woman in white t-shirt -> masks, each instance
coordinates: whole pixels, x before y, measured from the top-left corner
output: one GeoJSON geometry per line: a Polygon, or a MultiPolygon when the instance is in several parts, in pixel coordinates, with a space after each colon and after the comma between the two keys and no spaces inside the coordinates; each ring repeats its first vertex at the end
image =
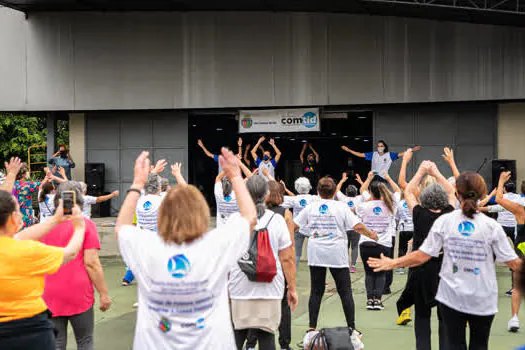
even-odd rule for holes
{"type": "Polygon", "coordinates": [[[498,222],[478,212],[477,202],[486,195],[486,186],[482,177],[477,173],[465,172],[458,178],[456,184],[457,194],[461,204],[461,209],[441,216],[437,219],[427,237],[418,250],[398,259],[391,259],[383,256],[379,259],[371,258],[367,263],[377,271],[384,271],[399,267],[418,266],[443,253],[443,261],[440,273],[440,280],[436,298],[441,316],[441,326],[445,328],[447,349],[467,349],[466,334],[467,323],[470,330],[470,340],[469,349],[483,350],[487,349],[491,325],[497,311],[498,293],[494,256],[496,261],[505,263],[513,270],[519,269],[521,263],[498,222]]]}
{"type": "MultiPolygon", "coordinates": [[[[309,178],[301,177],[295,180],[294,185],[297,195],[287,189],[285,184],[281,181],[288,195],[284,197],[284,201],[282,205],[285,208],[292,209],[294,220],[306,206],[319,198],[318,196],[311,195],[309,194],[312,188],[309,178]]],[[[303,245],[308,233],[305,228],[300,228],[294,232],[296,266],[299,266],[301,255],[302,255],[303,245]]]]}
{"type": "MultiPolygon", "coordinates": [[[[256,175],[250,178],[246,184],[249,192],[256,206],[258,219],[255,229],[267,228],[271,246],[276,263],[277,274],[270,283],[250,281],[246,275],[236,263],[231,270],[228,286],[230,295],[235,337],[238,350],[242,349],[249,333],[257,339],[261,349],[275,349],[275,334],[281,319],[281,302],[284,293],[285,277],[288,286],[287,295],[289,305],[294,310],[297,303],[297,298],[295,280],[295,268],[292,244],[288,227],[283,216],[276,214],[270,210],[266,209],[265,203],[268,193],[268,185],[264,176],[256,175]]],[[[234,215],[231,220],[236,219],[234,215]]]]}
{"type": "Polygon", "coordinates": [[[217,213],[216,218],[216,224],[218,228],[225,224],[230,216],[234,213],[238,212],[238,207],[235,195],[233,192],[232,184],[226,176],[223,170],[216,178],[214,189],[214,194],[216,202],[217,213]]]}
{"type": "Polygon", "coordinates": [[[121,254],[138,279],[138,297],[139,303],[134,344],[135,350],[178,348],[200,350],[214,349],[223,350],[236,349],[228,302],[228,273],[248,248],[251,232],[256,222],[256,209],[246,187],[239,170],[239,160],[229,151],[223,150],[220,159],[223,169],[230,180],[238,202],[240,214],[220,228],[209,231],[210,211],[205,199],[196,187],[189,185],[179,185],[170,190],[160,207],[157,234],[132,226],[134,210],[148,179],[149,165],[148,152],[143,152],[135,162],[134,181],[120,210],[116,228],[121,254]]]}
{"type": "Polygon", "coordinates": [[[44,181],[41,186],[38,197],[40,217],[40,223],[45,221],[54,215],[55,208],[54,203],[55,191],[55,187],[51,181],[44,181]]]}
{"type": "Polygon", "coordinates": [[[147,182],[144,188],[144,193],[137,202],[136,208],[137,226],[142,229],[153,231],[157,232],[158,213],[163,199],[160,195],[160,177],[154,173],[149,173],[147,182]]]}
{"type": "MultiPolygon", "coordinates": [[[[371,194],[371,198],[357,207],[356,212],[361,221],[370,229],[376,232],[379,238],[376,242],[365,236],[361,236],[360,243],[360,251],[365,270],[365,282],[367,297],[367,302],[366,306],[367,310],[383,310],[384,307],[381,300],[387,284],[387,274],[384,272],[374,272],[365,262],[371,257],[379,258],[382,255],[389,256],[392,249],[393,239],[392,240],[393,233],[395,239],[395,218],[397,206],[397,202],[400,198],[399,189],[395,183],[395,196],[382,181],[373,181],[375,174],[371,171],[361,189],[362,193],[366,191],[371,194]]],[[[385,173],[384,175],[386,179],[393,183],[389,176],[385,173]]]]}
{"type": "Polygon", "coordinates": [[[353,230],[372,239],[377,239],[375,233],[368,230],[351,211],[346,204],[335,200],[336,184],[332,178],[325,177],[319,180],[317,188],[320,199],[304,208],[294,220],[296,226],[306,230],[309,234],[308,249],[308,263],[310,271],[311,286],[309,304],[309,330],[316,330],[318,317],[322,299],[325,291],[326,271],[329,267],[342,303],[347,325],[350,329],[355,329],[355,307],[353,298],[350,278],[346,231],[353,230]]]}

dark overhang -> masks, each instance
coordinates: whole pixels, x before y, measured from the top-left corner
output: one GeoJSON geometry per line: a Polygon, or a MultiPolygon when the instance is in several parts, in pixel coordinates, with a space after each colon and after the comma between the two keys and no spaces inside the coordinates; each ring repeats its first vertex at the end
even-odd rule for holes
{"type": "Polygon", "coordinates": [[[428,19],[517,26],[525,26],[525,0],[0,0],[0,4],[29,14],[37,12],[80,11],[114,12],[131,11],[255,11],[349,13],[389,16],[426,18],[428,19]]]}

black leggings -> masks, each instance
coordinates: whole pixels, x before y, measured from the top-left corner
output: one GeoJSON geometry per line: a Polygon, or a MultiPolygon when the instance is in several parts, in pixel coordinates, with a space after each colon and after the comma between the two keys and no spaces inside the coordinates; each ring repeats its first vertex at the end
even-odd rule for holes
{"type": "Polygon", "coordinates": [[[446,334],[446,344],[445,349],[450,350],[467,350],[466,335],[466,323],[469,322],[470,338],[470,343],[468,347],[469,350],[487,350],[491,326],[495,315],[486,316],[482,316],[467,314],[452,309],[441,303],[438,306],[441,315],[446,334]]]}
{"type": "MultiPolygon", "coordinates": [[[[341,300],[348,327],[355,329],[355,307],[352,292],[349,268],[345,267],[346,268],[329,268],[332,276],[336,284],[337,291],[341,300]]],[[[309,303],[309,328],[317,328],[317,324],[322,298],[325,291],[326,271],[327,267],[310,266],[311,288],[309,303]]]]}
{"type": "Polygon", "coordinates": [[[372,268],[368,265],[367,261],[370,257],[379,258],[382,252],[385,256],[389,254],[389,248],[383,246],[379,244],[371,242],[366,242],[360,245],[360,251],[362,260],[365,270],[365,283],[368,300],[380,300],[384,291],[386,279],[386,274],[384,271],[378,272],[374,272],[372,268]]]}
{"type": "MultiPolygon", "coordinates": [[[[390,290],[390,288],[393,282],[393,271],[391,270],[385,272],[385,284],[384,291],[390,290]]],[[[385,248],[388,250],[388,254],[384,254],[387,256],[393,259],[394,257],[394,252],[396,240],[396,236],[392,237],[392,247],[390,248],[385,248]]]]}
{"type": "Polygon", "coordinates": [[[244,344],[247,339],[249,333],[256,338],[259,344],[259,349],[264,350],[276,350],[275,343],[275,335],[271,333],[264,331],[260,329],[251,328],[251,329],[234,330],[236,345],[238,350],[242,350],[244,344]]]}
{"type": "Polygon", "coordinates": [[[398,256],[400,257],[405,256],[408,250],[408,243],[413,237],[413,232],[411,231],[400,231],[399,235],[398,256]]]}
{"type": "Polygon", "coordinates": [[[347,231],[348,247],[349,250],[351,247],[351,266],[355,266],[357,261],[359,250],[359,246],[360,234],[355,231],[351,230],[352,231],[347,231]]]}
{"type": "MultiPolygon", "coordinates": [[[[427,305],[416,302],[415,305],[415,318],[414,329],[416,340],[416,350],[431,350],[431,314],[432,306],[427,305]]],[[[446,343],[446,336],[445,327],[443,324],[440,310],[438,307],[437,312],[438,319],[439,349],[442,350],[447,350],[446,343]]]]}

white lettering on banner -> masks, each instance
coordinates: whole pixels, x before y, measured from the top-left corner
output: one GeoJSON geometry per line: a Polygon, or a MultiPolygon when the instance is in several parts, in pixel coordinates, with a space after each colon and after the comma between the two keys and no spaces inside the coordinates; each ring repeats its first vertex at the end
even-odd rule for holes
{"type": "Polygon", "coordinates": [[[265,110],[243,111],[239,111],[239,133],[283,132],[299,132],[320,131],[320,120],[318,107],[310,109],[294,109],[272,110],[265,110]]]}

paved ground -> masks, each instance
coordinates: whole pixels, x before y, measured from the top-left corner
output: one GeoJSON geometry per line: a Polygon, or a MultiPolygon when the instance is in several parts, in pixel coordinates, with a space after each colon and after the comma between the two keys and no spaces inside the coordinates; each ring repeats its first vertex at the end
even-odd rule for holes
{"type": "MultiPolygon", "coordinates": [[[[111,296],[114,302],[112,309],[105,313],[97,312],[95,333],[96,349],[103,350],[118,350],[131,349],[133,337],[136,312],[131,308],[136,299],[136,285],[125,287],[119,286],[124,270],[124,266],[119,256],[118,251],[111,227],[103,227],[111,224],[111,220],[106,219],[97,221],[100,231],[103,248],[101,253],[111,296]]],[[[393,294],[384,298],[385,310],[380,312],[366,311],[365,306],[365,301],[364,275],[360,266],[358,274],[352,274],[353,291],[356,304],[356,315],[357,327],[365,333],[364,342],[367,349],[414,349],[413,323],[403,328],[395,325],[396,316],[395,302],[403,287],[406,280],[406,276],[394,276],[393,294]]],[[[522,333],[514,334],[508,333],[506,328],[510,313],[510,298],[503,295],[510,282],[510,273],[503,267],[498,267],[498,278],[500,289],[499,310],[492,328],[490,343],[490,349],[502,350],[513,349],[520,345],[525,344],[525,338],[522,333]]],[[[299,268],[298,279],[298,287],[300,302],[298,309],[293,313],[293,348],[300,341],[308,325],[307,307],[309,292],[309,276],[306,263],[302,262],[299,268]]],[[[335,290],[335,286],[330,277],[326,293],[322,305],[319,322],[320,327],[341,326],[345,324],[341,305],[335,290]]],[[[77,349],[71,333],[68,349],[77,349]]],[[[437,338],[434,338],[434,348],[437,349],[437,338]]],[[[437,334],[437,328],[433,327],[433,334],[437,334]]],[[[434,319],[433,325],[437,325],[438,320],[434,319]]]]}

